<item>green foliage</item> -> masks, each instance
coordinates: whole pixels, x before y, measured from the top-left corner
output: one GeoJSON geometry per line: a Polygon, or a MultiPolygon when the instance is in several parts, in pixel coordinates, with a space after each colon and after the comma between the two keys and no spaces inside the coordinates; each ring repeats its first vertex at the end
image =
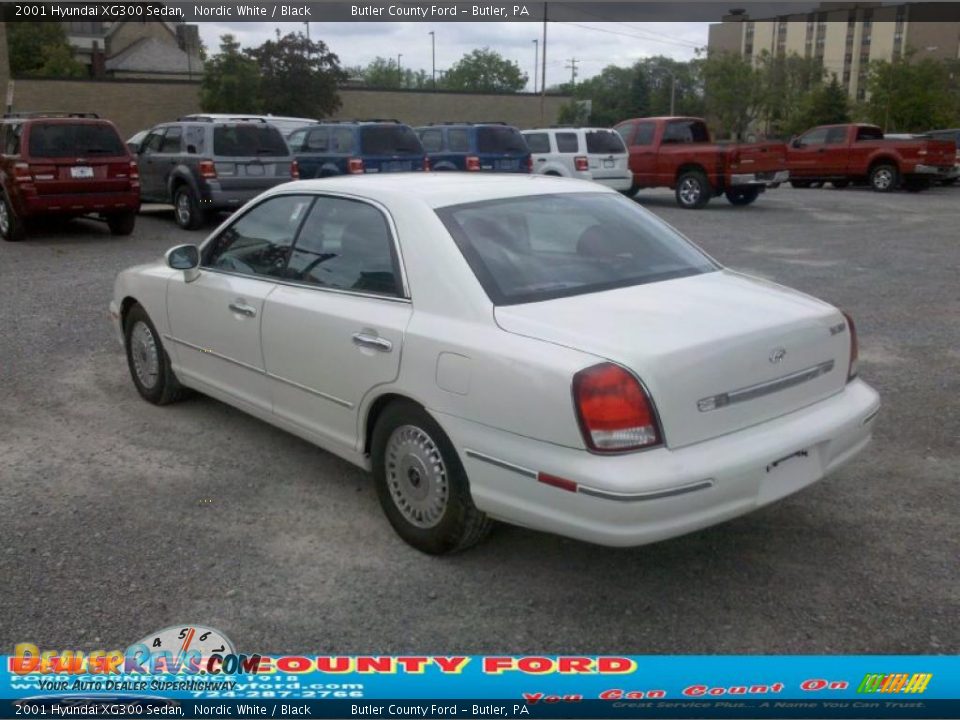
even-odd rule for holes
{"type": "Polygon", "coordinates": [[[268,40],[258,47],[244,52],[256,62],[260,78],[259,97],[263,110],[272,114],[316,117],[320,118],[331,114],[341,106],[337,86],[346,77],[339,64],[339,59],[322,41],[310,41],[302,34],[290,33],[275,40],[268,40]]]}
{"type": "Polygon", "coordinates": [[[258,65],[255,61],[242,53],[239,44],[232,34],[221,35],[220,52],[207,61],[200,91],[201,108],[207,112],[259,113],[262,109],[260,94],[260,78],[258,65]]]}
{"type": "Polygon", "coordinates": [[[800,122],[793,125],[789,130],[789,135],[798,134],[811,127],[828,124],[846,123],[851,121],[849,102],[847,93],[840,83],[835,73],[829,83],[817,85],[803,101],[802,111],[799,115],[800,122]]]}
{"type": "Polygon", "coordinates": [[[475,50],[465,55],[448,70],[444,78],[443,87],[448,89],[472,92],[520,92],[527,84],[527,76],[515,62],[503,58],[500,54],[487,48],[475,50]]]}
{"type": "Polygon", "coordinates": [[[378,56],[365,67],[362,69],[361,74],[366,85],[373,87],[384,88],[398,88],[402,87],[403,81],[403,75],[401,69],[393,59],[388,59],[378,56]]]}
{"type": "Polygon", "coordinates": [[[868,99],[860,110],[869,120],[889,132],[920,132],[935,128],[956,126],[960,120],[960,98],[955,63],[941,62],[930,59],[914,62],[908,56],[893,62],[877,61],[871,63],[867,84],[868,99]]]}
{"type": "Polygon", "coordinates": [[[815,58],[806,58],[793,53],[789,55],[775,55],[763,50],[758,57],[755,68],[761,87],[759,117],[768,136],[792,136],[810,127],[811,118],[819,115],[810,104],[824,101],[819,95],[825,73],[822,63],[815,58]]]}
{"type": "Polygon", "coordinates": [[[702,67],[707,111],[718,127],[714,130],[720,134],[728,133],[739,140],[745,136],[750,125],[760,117],[767,106],[767,90],[760,71],[747,60],[736,54],[728,53],[714,53],[702,60],[702,67]]]}
{"type": "Polygon", "coordinates": [[[67,42],[63,27],[60,23],[16,21],[6,23],[10,69],[13,76],[47,77],[83,77],[88,74],[84,65],[75,60],[71,49],[67,42]]]}

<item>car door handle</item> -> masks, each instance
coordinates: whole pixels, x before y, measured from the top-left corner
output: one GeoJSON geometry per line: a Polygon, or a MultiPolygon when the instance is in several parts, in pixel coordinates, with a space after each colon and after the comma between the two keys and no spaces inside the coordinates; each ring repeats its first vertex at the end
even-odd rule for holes
{"type": "Polygon", "coordinates": [[[538,157],[537,162],[541,163],[546,162],[546,159],[544,158],[539,158],[538,157]]]}
{"type": "Polygon", "coordinates": [[[365,347],[384,352],[390,352],[393,346],[391,341],[381,337],[363,332],[353,334],[352,339],[354,344],[360,347],[365,347]]]}
{"type": "Polygon", "coordinates": [[[249,317],[255,317],[257,313],[257,309],[239,300],[230,303],[228,306],[230,310],[239,314],[249,317]]]}

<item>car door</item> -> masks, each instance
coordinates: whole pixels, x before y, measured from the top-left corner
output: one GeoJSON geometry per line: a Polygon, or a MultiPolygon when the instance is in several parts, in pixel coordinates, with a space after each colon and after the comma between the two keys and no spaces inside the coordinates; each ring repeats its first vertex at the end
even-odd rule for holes
{"type": "Polygon", "coordinates": [[[261,330],[265,300],[276,287],[276,279],[282,275],[297,229],[306,216],[312,198],[301,195],[281,195],[268,198],[242,214],[202,247],[200,276],[188,283],[180,273],[170,279],[167,291],[167,306],[171,346],[177,357],[178,371],[190,380],[226,394],[256,409],[270,411],[271,395],[261,347],[261,330]]]}
{"type": "Polygon", "coordinates": [[[170,190],[170,175],[182,158],[182,150],[183,128],[178,125],[167,127],[158,152],[152,157],[154,173],[157,183],[156,191],[157,197],[165,202],[173,202],[170,190]]]}
{"type": "Polygon", "coordinates": [[[812,129],[794,140],[788,147],[788,164],[791,177],[798,178],[813,178],[825,176],[825,170],[822,166],[827,154],[825,143],[828,131],[827,127],[812,129]]]}
{"type": "Polygon", "coordinates": [[[141,197],[146,200],[153,201],[165,201],[166,189],[163,182],[163,168],[161,167],[159,154],[166,128],[161,126],[150,131],[141,144],[138,156],[138,164],[141,186],[141,197]]]}
{"type": "Polygon", "coordinates": [[[648,187],[656,185],[657,157],[656,147],[654,142],[656,126],[655,122],[641,122],[634,123],[632,135],[625,137],[621,131],[621,135],[628,147],[629,155],[628,163],[634,179],[634,183],[640,187],[648,187]]]}
{"type": "Polygon", "coordinates": [[[324,195],[316,198],[292,251],[285,276],[287,282],[279,284],[266,300],[263,318],[263,346],[266,369],[271,382],[274,412],[282,419],[308,431],[329,448],[351,451],[359,449],[358,410],[364,397],[376,386],[391,382],[398,376],[403,338],[412,310],[405,290],[392,225],[383,209],[358,199],[324,195]]]}

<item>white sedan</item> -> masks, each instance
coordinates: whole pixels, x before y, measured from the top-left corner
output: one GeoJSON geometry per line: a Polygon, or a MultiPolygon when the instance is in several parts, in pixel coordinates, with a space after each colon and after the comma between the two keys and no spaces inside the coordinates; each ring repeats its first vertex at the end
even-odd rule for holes
{"type": "Polygon", "coordinates": [[[852,320],[828,304],[796,291],[723,268],[664,222],[614,191],[589,182],[544,177],[429,173],[336,178],[286,183],[254,199],[200,244],[174,247],[163,260],[125,270],[117,278],[111,310],[137,391],[150,403],[169,404],[189,388],[222,400],[373,472],[382,508],[400,537],[422,551],[438,554],[464,548],[483,538],[494,519],[608,545],[638,545],[680,535],[741,515],[806,487],[850,460],[868,445],[879,395],[857,376],[857,341],[852,320]]]}

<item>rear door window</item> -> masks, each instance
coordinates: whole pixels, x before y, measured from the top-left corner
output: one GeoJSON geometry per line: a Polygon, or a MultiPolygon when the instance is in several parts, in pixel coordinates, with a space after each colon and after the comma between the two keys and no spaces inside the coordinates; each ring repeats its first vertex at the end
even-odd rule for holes
{"type": "Polygon", "coordinates": [[[580,151],[578,137],[576,133],[557,133],[555,136],[558,152],[563,153],[576,153],[580,151]]]}
{"type": "Polygon", "coordinates": [[[516,128],[508,126],[485,126],[477,128],[477,137],[478,153],[525,153],[529,151],[523,137],[516,128]]]}
{"type": "Polygon", "coordinates": [[[231,124],[219,125],[214,128],[213,139],[213,155],[224,157],[245,157],[261,155],[282,156],[289,154],[285,141],[279,131],[273,126],[265,123],[261,124],[249,124],[231,124]]]}
{"type": "Polygon", "coordinates": [[[864,141],[881,140],[884,138],[883,131],[875,127],[861,127],[857,129],[856,141],[864,141]]]}
{"type": "Polygon", "coordinates": [[[354,153],[355,139],[354,131],[350,128],[346,127],[340,127],[331,129],[330,138],[330,148],[331,152],[342,154],[354,153]]]}
{"type": "Polygon", "coordinates": [[[550,153],[550,148],[549,135],[546,133],[528,133],[524,136],[531,153],[550,153]]]}
{"type": "Polygon", "coordinates": [[[681,121],[673,121],[668,123],[664,131],[663,140],[663,144],[690,144],[694,143],[707,142],[708,139],[705,128],[699,121],[687,120],[681,121]]]}
{"type": "Polygon", "coordinates": [[[96,156],[120,156],[128,154],[124,144],[112,126],[98,123],[33,123],[30,130],[29,152],[32,157],[56,158],[96,156]]]}
{"type": "Polygon", "coordinates": [[[438,129],[423,130],[420,136],[424,149],[428,153],[434,153],[442,151],[443,144],[442,131],[438,129]]]}
{"type": "Polygon", "coordinates": [[[462,128],[450,128],[448,132],[447,140],[448,144],[448,150],[451,152],[469,152],[469,135],[467,130],[462,128]]]}
{"type": "Polygon", "coordinates": [[[329,129],[325,127],[311,129],[306,138],[305,149],[307,152],[324,153],[329,151],[329,138],[330,134],[329,129]]]}
{"type": "Polygon", "coordinates": [[[22,128],[22,124],[16,123],[7,126],[4,137],[3,152],[9,155],[19,155],[20,151],[22,128]]]}
{"type": "Polygon", "coordinates": [[[361,133],[363,153],[369,155],[423,155],[423,148],[419,139],[409,126],[399,125],[372,125],[362,127],[361,133]]]}
{"type": "Polygon", "coordinates": [[[287,142],[292,152],[299,152],[303,150],[306,138],[307,132],[306,130],[297,130],[288,137],[287,142]]]}
{"type": "Polygon", "coordinates": [[[186,151],[191,154],[201,154],[204,152],[205,130],[203,126],[190,125],[185,128],[184,137],[186,151]]]}
{"type": "Polygon", "coordinates": [[[622,153],[626,152],[622,139],[616,132],[608,130],[601,130],[597,131],[589,131],[585,132],[586,138],[587,152],[591,154],[609,154],[622,153]]]}
{"type": "Polygon", "coordinates": [[[647,146],[652,145],[656,127],[654,123],[650,122],[642,122],[637,124],[637,132],[632,144],[639,146],[647,146]]]}

